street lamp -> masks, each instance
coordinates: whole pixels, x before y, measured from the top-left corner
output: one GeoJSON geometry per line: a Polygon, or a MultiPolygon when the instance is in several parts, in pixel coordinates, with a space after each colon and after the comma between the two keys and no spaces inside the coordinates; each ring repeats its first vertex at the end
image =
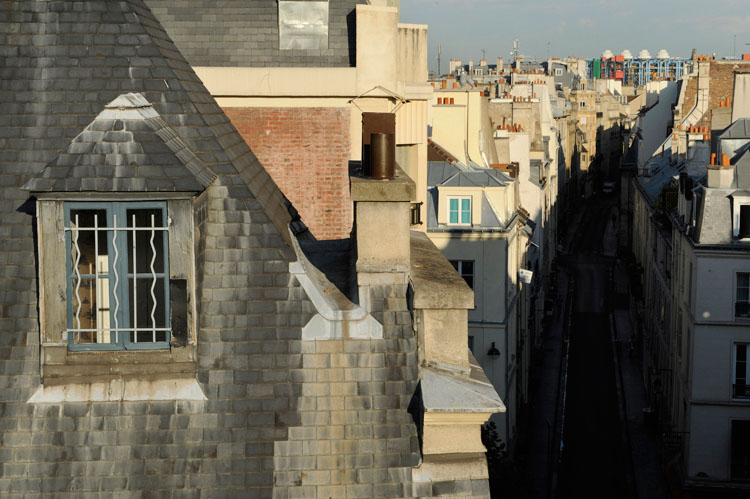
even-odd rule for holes
{"type": "Polygon", "coordinates": [[[500,352],[495,346],[495,342],[492,342],[490,348],[487,353],[488,356],[494,359],[498,358],[500,356],[500,352]]]}

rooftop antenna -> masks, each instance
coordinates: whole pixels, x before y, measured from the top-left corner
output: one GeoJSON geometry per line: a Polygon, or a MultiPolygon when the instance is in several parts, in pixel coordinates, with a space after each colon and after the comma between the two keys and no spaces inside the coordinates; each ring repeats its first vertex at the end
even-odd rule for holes
{"type": "Polygon", "coordinates": [[[442,48],[442,44],[439,44],[438,47],[437,63],[438,67],[438,76],[440,76],[442,75],[441,70],[441,58],[442,48]]]}

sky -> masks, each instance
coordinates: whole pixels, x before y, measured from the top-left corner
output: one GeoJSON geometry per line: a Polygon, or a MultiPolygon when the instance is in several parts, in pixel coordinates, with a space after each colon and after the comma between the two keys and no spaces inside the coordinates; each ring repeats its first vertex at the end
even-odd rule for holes
{"type": "Polygon", "coordinates": [[[400,22],[426,24],[429,28],[429,70],[437,70],[437,45],[442,44],[441,64],[443,72],[447,71],[449,58],[459,58],[466,64],[471,57],[475,62],[482,58],[482,49],[486,49],[488,63],[493,64],[498,56],[508,61],[516,38],[520,41],[520,52],[528,57],[546,58],[548,53],[552,57],[565,57],[572,55],[588,58],[599,57],[606,48],[618,54],[627,47],[635,57],[644,47],[654,56],[663,47],[674,57],[689,57],[693,48],[700,54],[716,53],[716,57],[733,56],[736,34],[736,54],[750,53],[750,6],[750,0],[456,0],[400,0],[400,22]]]}

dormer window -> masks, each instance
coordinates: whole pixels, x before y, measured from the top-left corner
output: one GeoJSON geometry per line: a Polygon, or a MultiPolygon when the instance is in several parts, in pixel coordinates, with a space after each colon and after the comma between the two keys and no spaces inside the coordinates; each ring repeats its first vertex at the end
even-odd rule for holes
{"type": "Polygon", "coordinates": [[[70,143],[69,147],[24,186],[36,199],[37,240],[39,259],[40,331],[43,365],[43,385],[90,382],[87,376],[95,372],[98,380],[128,380],[137,374],[141,380],[186,378],[194,376],[196,352],[196,313],[194,256],[195,206],[215,177],[141,94],[124,94],[113,101],[70,143]]]}
{"type": "Polygon", "coordinates": [[[470,196],[463,196],[459,197],[448,197],[448,223],[451,225],[471,225],[472,216],[472,200],[470,196]]]}
{"type": "Polygon", "coordinates": [[[65,206],[65,222],[67,309],[67,329],[64,333],[70,350],[119,350],[168,348],[171,335],[170,322],[168,228],[165,202],[67,202],[65,206]]]}
{"type": "Polygon", "coordinates": [[[738,193],[736,192],[731,195],[732,201],[733,216],[732,225],[732,234],[735,239],[745,240],[750,241],[750,195],[741,195],[745,192],[738,193]]]}

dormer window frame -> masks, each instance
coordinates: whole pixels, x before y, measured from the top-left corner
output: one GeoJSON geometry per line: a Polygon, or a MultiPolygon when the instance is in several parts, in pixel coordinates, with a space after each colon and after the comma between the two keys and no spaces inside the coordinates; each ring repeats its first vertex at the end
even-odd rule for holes
{"type": "Polygon", "coordinates": [[[473,210],[473,197],[470,195],[448,195],[446,204],[447,216],[446,220],[449,226],[461,226],[468,227],[472,226],[473,210]],[[456,222],[452,221],[452,216],[454,213],[456,222]],[[466,201],[468,201],[468,208],[466,205],[466,201]]]}
{"type": "MultiPolygon", "coordinates": [[[[40,291],[40,342],[42,349],[42,385],[54,385],[91,382],[83,373],[96,372],[96,381],[137,379],[145,381],[161,379],[194,379],[196,370],[197,332],[195,238],[198,234],[195,216],[195,208],[206,194],[166,192],[108,193],[74,192],[36,192],[37,241],[40,291]],[[71,210],[97,208],[105,205],[136,208],[157,207],[163,209],[165,236],[163,272],[157,272],[157,280],[163,275],[165,322],[170,331],[159,341],[146,341],[143,336],[136,342],[129,338],[119,338],[115,341],[89,343],[76,341],[76,329],[90,329],[75,323],[75,317],[71,315],[72,305],[70,261],[73,232],[68,221],[71,210]],[[111,363],[102,366],[102,355],[110,356],[111,363]]],[[[112,265],[114,247],[108,243],[107,252],[112,265]]],[[[153,340],[154,328],[152,324],[147,335],[153,340]]],[[[157,333],[166,329],[163,323],[156,326],[157,333]]],[[[130,329],[127,324],[119,323],[120,329],[130,329]]],[[[141,300],[140,289],[136,300],[141,300]]]]}
{"type": "Polygon", "coordinates": [[[66,247],[67,329],[62,333],[70,351],[134,350],[169,349],[172,331],[170,317],[169,240],[169,220],[166,201],[70,201],[64,202],[64,233],[66,247]],[[86,249],[85,239],[93,240],[92,246],[86,249]]]}
{"type": "MultiPolygon", "coordinates": [[[[740,230],[742,226],[742,212],[745,211],[745,217],[750,217],[750,195],[732,194],[731,198],[732,200],[732,238],[741,242],[750,242],[750,233],[741,238],[740,230]]],[[[750,219],[746,223],[750,225],[750,219]]]]}

